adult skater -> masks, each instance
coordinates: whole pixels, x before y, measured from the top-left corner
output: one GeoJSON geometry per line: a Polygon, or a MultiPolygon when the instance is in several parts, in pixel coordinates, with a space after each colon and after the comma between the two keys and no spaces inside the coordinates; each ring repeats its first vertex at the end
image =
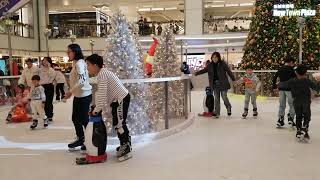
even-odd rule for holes
{"type": "Polygon", "coordinates": [[[88,113],[90,109],[90,105],[92,98],[92,88],[89,82],[89,76],[86,63],[81,49],[78,44],[69,44],[67,53],[69,58],[73,63],[72,69],[70,73],[70,91],[66,92],[65,99],[69,99],[72,95],[74,96],[73,100],[73,104],[72,119],[75,129],[76,133],[76,140],[67,145],[71,151],[72,150],[77,147],[81,147],[81,150],[86,150],[86,147],[84,145],[85,137],[84,132],[84,128],[88,125],[89,117],[88,113]]]}
{"type": "Polygon", "coordinates": [[[96,93],[96,105],[93,111],[93,116],[99,113],[105,105],[112,107],[113,125],[117,133],[118,137],[120,141],[120,147],[117,148],[117,154],[119,161],[123,161],[128,159],[132,157],[131,152],[131,138],[127,127],[126,122],[130,101],[130,95],[128,91],[116,75],[105,68],[103,68],[103,60],[101,56],[95,54],[90,56],[86,59],[88,67],[89,73],[92,75],[97,76],[98,90],[96,93]]]}
{"type": "Polygon", "coordinates": [[[52,67],[52,59],[49,57],[45,57],[42,62],[42,66],[39,71],[39,75],[41,78],[40,83],[43,87],[45,91],[46,100],[45,103],[45,108],[44,106],[46,117],[48,118],[49,122],[52,121],[53,115],[53,106],[54,92],[54,88],[53,81],[55,80],[56,74],[56,73],[52,67]]]}
{"type": "Polygon", "coordinates": [[[195,76],[200,75],[206,73],[208,73],[209,82],[210,86],[214,91],[215,101],[215,110],[213,116],[219,119],[221,106],[220,103],[220,96],[221,96],[227,109],[227,113],[229,117],[232,114],[232,110],[231,112],[232,107],[227,95],[227,91],[231,88],[230,84],[228,80],[228,76],[233,80],[231,81],[235,81],[235,78],[233,74],[228,66],[226,62],[222,61],[221,56],[219,52],[214,52],[211,57],[211,62],[209,62],[205,68],[195,73],[195,76]]]}
{"type": "Polygon", "coordinates": [[[286,104],[288,100],[289,107],[288,120],[288,124],[293,127],[295,125],[294,121],[295,113],[292,95],[291,90],[286,84],[289,80],[295,78],[296,76],[294,69],[295,63],[293,59],[288,57],[285,61],[285,65],[279,68],[275,75],[273,79],[273,89],[276,90],[277,88],[276,82],[279,77],[280,81],[280,82],[278,86],[279,94],[279,109],[278,116],[277,127],[282,127],[285,125],[284,120],[286,105],[286,104]]]}
{"type": "Polygon", "coordinates": [[[26,60],[27,68],[25,68],[22,72],[22,74],[19,79],[18,84],[22,84],[26,87],[31,88],[33,86],[32,81],[32,77],[35,75],[39,75],[39,68],[34,65],[33,66],[32,58],[31,60],[30,58],[26,60]]]}

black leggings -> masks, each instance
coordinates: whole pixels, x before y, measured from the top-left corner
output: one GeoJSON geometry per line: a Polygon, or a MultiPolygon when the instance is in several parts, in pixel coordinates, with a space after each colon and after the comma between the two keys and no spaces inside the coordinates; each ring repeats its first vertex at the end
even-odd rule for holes
{"type": "Polygon", "coordinates": [[[53,107],[54,91],[54,85],[52,84],[45,84],[43,85],[42,85],[45,91],[46,99],[45,106],[44,110],[45,108],[45,113],[48,119],[49,118],[53,118],[53,107]]]}
{"type": "Polygon", "coordinates": [[[58,101],[64,98],[65,94],[64,87],[64,83],[58,83],[56,86],[56,100],[58,101]]]}
{"type": "Polygon", "coordinates": [[[75,128],[76,134],[78,138],[83,138],[84,136],[84,127],[85,129],[87,125],[89,120],[89,116],[88,113],[90,109],[90,104],[92,99],[92,95],[88,95],[90,96],[82,97],[83,98],[74,97],[73,101],[73,105],[72,120],[75,128]]]}
{"type": "Polygon", "coordinates": [[[121,145],[126,144],[124,143],[130,142],[130,137],[129,132],[126,121],[127,118],[130,101],[130,96],[129,94],[120,102],[114,102],[111,104],[112,110],[113,121],[113,125],[117,133],[121,145]]]}

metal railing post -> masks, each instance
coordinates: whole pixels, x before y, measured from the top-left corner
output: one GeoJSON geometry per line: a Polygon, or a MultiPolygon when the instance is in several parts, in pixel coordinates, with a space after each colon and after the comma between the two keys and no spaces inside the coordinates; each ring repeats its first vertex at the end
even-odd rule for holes
{"type": "Polygon", "coordinates": [[[165,87],[165,129],[169,129],[169,114],[168,99],[169,99],[168,96],[168,81],[165,81],[165,85],[164,83],[165,87]]]}

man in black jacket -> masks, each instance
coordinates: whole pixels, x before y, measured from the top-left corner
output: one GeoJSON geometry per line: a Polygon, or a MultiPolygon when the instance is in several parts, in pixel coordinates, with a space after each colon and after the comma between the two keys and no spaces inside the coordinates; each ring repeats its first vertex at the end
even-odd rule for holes
{"type": "Polygon", "coordinates": [[[285,113],[286,107],[286,103],[288,100],[289,107],[288,122],[291,127],[295,126],[294,120],[295,114],[292,95],[291,90],[286,84],[289,80],[295,78],[296,76],[294,69],[295,63],[293,59],[291,58],[287,58],[285,62],[285,65],[279,68],[273,79],[273,89],[276,90],[277,88],[276,83],[278,78],[280,79],[279,86],[278,84],[279,96],[279,111],[278,116],[279,118],[277,124],[278,127],[282,127],[285,125],[284,120],[285,113]]]}
{"type": "Polygon", "coordinates": [[[231,87],[228,79],[228,75],[232,80],[233,81],[235,81],[235,78],[233,74],[228,66],[225,62],[221,60],[221,56],[219,52],[214,52],[211,57],[211,62],[207,64],[207,65],[204,69],[199,71],[195,73],[196,76],[201,74],[208,73],[209,82],[210,86],[214,91],[215,101],[215,108],[214,115],[217,119],[220,115],[220,94],[222,98],[227,109],[228,116],[231,116],[231,109],[232,107],[229,100],[227,96],[227,92],[231,87]]]}

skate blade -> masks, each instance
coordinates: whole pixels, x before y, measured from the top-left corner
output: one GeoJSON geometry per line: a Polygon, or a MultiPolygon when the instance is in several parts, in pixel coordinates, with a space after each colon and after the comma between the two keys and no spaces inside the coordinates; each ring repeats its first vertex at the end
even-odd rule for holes
{"type": "Polygon", "coordinates": [[[80,152],[82,151],[78,148],[70,148],[66,151],[71,153],[76,152],[80,152]]]}
{"type": "Polygon", "coordinates": [[[298,142],[303,143],[309,143],[309,140],[303,137],[297,137],[298,142]]]}
{"type": "Polygon", "coordinates": [[[132,156],[130,152],[129,154],[127,154],[123,156],[118,158],[119,161],[122,162],[132,158],[132,156]]]}

